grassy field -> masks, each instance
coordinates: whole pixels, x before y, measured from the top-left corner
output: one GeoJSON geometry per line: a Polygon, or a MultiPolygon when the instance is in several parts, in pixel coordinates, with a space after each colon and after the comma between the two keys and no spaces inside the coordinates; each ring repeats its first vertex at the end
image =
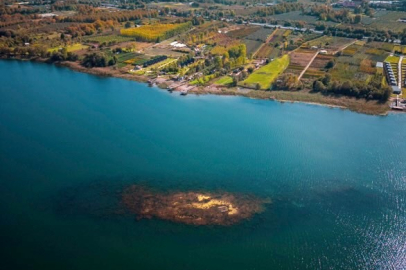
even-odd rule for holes
{"type": "Polygon", "coordinates": [[[116,35],[106,35],[104,36],[98,36],[90,37],[85,39],[86,42],[105,43],[116,42],[116,43],[129,41],[133,41],[135,39],[131,37],[127,37],[116,35]]]}
{"type": "MultiPolygon", "coordinates": [[[[89,46],[78,43],[76,44],[70,45],[66,47],[68,52],[73,52],[81,50],[87,49],[89,46]]],[[[47,50],[50,52],[58,51],[58,50],[62,49],[62,46],[58,47],[57,47],[49,49],[47,50]]]]}
{"type": "Polygon", "coordinates": [[[397,56],[389,56],[384,60],[387,62],[392,63],[396,63],[396,65],[399,61],[399,57],[397,56]]]}
{"type": "Polygon", "coordinates": [[[278,76],[280,74],[286,69],[289,64],[289,56],[285,55],[280,58],[276,59],[270,63],[260,68],[252,73],[247,79],[243,81],[241,85],[251,88],[255,88],[258,83],[261,89],[265,90],[270,88],[271,84],[278,76]]]}
{"type": "Polygon", "coordinates": [[[396,45],[394,45],[393,50],[396,54],[397,53],[406,54],[406,46],[396,45]]]}
{"type": "Polygon", "coordinates": [[[225,76],[221,78],[215,82],[216,84],[221,85],[228,85],[232,83],[233,82],[233,78],[229,76],[225,76]]]}
{"type": "Polygon", "coordinates": [[[214,74],[210,75],[207,75],[197,79],[190,82],[191,85],[203,85],[205,84],[216,77],[216,75],[214,74]]]}
{"type": "Polygon", "coordinates": [[[166,60],[159,62],[153,65],[147,67],[140,70],[135,71],[134,74],[139,75],[146,75],[148,74],[153,75],[155,71],[159,71],[161,69],[165,66],[173,62],[177,61],[177,59],[169,58],[166,59],[166,60]]]}

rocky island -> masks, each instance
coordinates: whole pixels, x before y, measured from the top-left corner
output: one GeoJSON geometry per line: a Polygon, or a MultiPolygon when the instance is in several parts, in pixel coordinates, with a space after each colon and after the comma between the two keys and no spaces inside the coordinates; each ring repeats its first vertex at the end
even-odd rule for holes
{"type": "Polygon", "coordinates": [[[154,191],[143,186],[133,185],[124,190],[122,197],[122,202],[130,212],[136,215],[137,219],[149,218],[155,218],[193,225],[219,225],[228,226],[250,218],[254,215],[263,211],[265,203],[270,203],[270,201],[252,196],[238,194],[226,193],[194,192],[196,191],[180,192],[171,192],[167,193],[154,191]]]}

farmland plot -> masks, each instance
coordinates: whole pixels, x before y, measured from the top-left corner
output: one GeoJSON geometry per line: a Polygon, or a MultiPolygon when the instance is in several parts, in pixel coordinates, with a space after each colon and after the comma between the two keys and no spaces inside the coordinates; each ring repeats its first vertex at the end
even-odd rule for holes
{"type": "Polygon", "coordinates": [[[387,52],[391,52],[393,50],[394,46],[394,45],[390,43],[378,42],[371,42],[365,45],[370,48],[381,49],[387,52]]]}
{"type": "Polygon", "coordinates": [[[135,53],[131,53],[132,52],[128,53],[121,53],[117,55],[116,54],[117,62],[124,62],[128,60],[132,59],[138,56],[139,55],[135,53]]]}
{"type": "MultiPolygon", "coordinates": [[[[279,14],[272,15],[271,18],[278,21],[279,24],[282,24],[279,21],[289,22],[294,21],[302,21],[308,24],[312,24],[313,25],[317,24],[318,20],[318,18],[314,16],[304,15],[303,16],[302,11],[294,11],[290,12],[279,14]]],[[[329,21],[323,21],[324,24],[329,25],[335,25],[336,23],[329,21]]]]}
{"type": "Polygon", "coordinates": [[[312,63],[305,73],[302,78],[313,78],[313,79],[322,77],[326,74],[325,68],[328,62],[334,59],[335,57],[331,55],[324,55],[318,54],[317,56],[312,63]]]}
{"type": "Polygon", "coordinates": [[[302,78],[305,79],[316,79],[324,76],[325,74],[325,72],[318,69],[313,68],[309,67],[311,68],[308,68],[302,78]]]}
{"type": "Polygon", "coordinates": [[[309,63],[316,53],[318,51],[310,50],[300,49],[295,51],[290,54],[290,63],[288,67],[285,72],[286,73],[291,73],[299,75],[309,63]]]}
{"type": "Polygon", "coordinates": [[[397,69],[397,63],[399,58],[395,56],[388,56],[390,50],[394,45],[386,46],[386,43],[374,42],[369,43],[356,43],[344,49],[343,54],[335,59],[336,64],[331,71],[332,76],[334,80],[343,81],[347,80],[354,81],[367,82],[375,74],[380,71],[376,67],[376,62],[385,60],[389,62],[393,63],[393,69],[396,77],[397,69]]]}
{"type": "Polygon", "coordinates": [[[353,44],[349,46],[343,50],[342,54],[346,56],[352,56],[356,54],[359,50],[360,48],[361,50],[362,46],[354,44],[353,44]]]}
{"type": "Polygon", "coordinates": [[[317,46],[318,48],[322,48],[328,51],[328,53],[333,53],[341,50],[346,46],[356,40],[353,39],[341,37],[323,36],[319,38],[311,41],[306,42],[303,47],[307,47],[309,48],[313,46],[317,46]]]}
{"type": "Polygon", "coordinates": [[[240,86],[251,88],[255,88],[259,87],[259,88],[264,90],[269,89],[272,83],[286,68],[289,64],[289,55],[285,55],[280,58],[276,59],[268,64],[262,67],[255,71],[244,81],[239,83],[240,86]]]}
{"type": "Polygon", "coordinates": [[[244,39],[243,42],[246,46],[247,51],[247,55],[255,53],[263,43],[259,41],[253,40],[244,39]]]}
{"type": "Polygon", "coordinates": [[[159,42],[165,39],[167,39],[177,34],[181,33],[191,27],[191,23],[189,21],[188,23],[172,24],[163,24],[143,25],[139,27],[128,28],[120,29],[120,33],[122,36],[131,37],[139,41],[154,42],[159,42]]]}
{"type": "Polygon", "coordinates": [[[231,31],[229,31],[226,35],[232,38],[239,39],[245,38],[246,37],[256,32],[262,28],[258,26],[249,26],[247,27],[243,27],[239,29],[231,31]]]}
{"type": "Polygon", "coordinates": [[[355,75],[358,71],[359,67],[360,66],[348,63],[338,62],[332,70],[331,73],[333,79],[339,81],[344,81],[348,80],[350,81],[355,79],[355,75]]]}
{"type": "Polygon", "coordinates": [[[226,35],[227,34],[225,34],[218,33],[206,40],[206,43],[210,44],[214,44],[218,46],[227,47],[229,47],[234,46],[239,44],[239,41],[226,35]]]}
{"type": "Polygon", "coordinates": [[[264,42],[266,42],[268,36],[272,34],[274,31],[274,29],[266,28],[260,28],[259,30],[247,36],[246,39],[259,41],[264,42]]]}
{"type": "Polygon", "coordinates": [[[405,28],[406,24],[398,21],[398,20],[406,17],[404,12],[392,11],[383,10],[379,10],[374,13],[374,18],[369,18],[367,17],[363,18],[362,23],[372,28],[376,28],[380,29],[389,30],[396,32],[400,32],[405,28]]]}
{"type": "Polygon", "coordinates": [[[105,35],[101,36],[96,36],[90,37],[85,39],[86,42],[103,43],[107,43],[114,42],[118,43],[120,42],[131,41],[135,40],[134,38],[130,37],[121,36],[117,35],[105,35]]]}
{"type": "Polygon", "coordinates": [[[281,54],[281,49],[277,48],[273,48],[272,52],[270,53],[269,58],[276,58],[280,56],[281,54]]]}
{"type": "Polygon", "coordinates": [[[325,68],[328,62],[334,59],[334,56],[330,55],[324,55],[318,54],[317,56],[312,63],[310,67],[311,68],[320,70],[325,68]]]}
{"type": "Polygon", "coordinates": [[[281,42],[284,40],[284,36],[286,38],[284,35],[286,31],[290,31],[291,30],[277,29],[273,34],[268,41],[268,43],[276,44],[277,42],[281,42]]]}
{"type": "Polygon", "coordinates": [[[170,50],[172,49],[164,48],[154,47],[150,47],[146,49],[145,48],[144,52],[146,55],[151,56],[162,55],[166,55],[169,57],[173,57],[175,58],[183,55],[185,54],[178,52],[170,50]]]}
{"type": "Polygon", "coordinates": [[[260,49],[256,55],[255,54],[255,58],[266,58],[270,57],[270,56],[272,52],[275,48],[272,46],[268,44],[264,44],[260,49]]]}

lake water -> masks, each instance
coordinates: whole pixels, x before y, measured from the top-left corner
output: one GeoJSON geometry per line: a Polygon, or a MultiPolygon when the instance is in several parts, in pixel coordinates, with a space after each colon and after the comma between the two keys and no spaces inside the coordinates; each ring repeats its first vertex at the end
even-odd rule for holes
{"type": "Polygon", "coordinates": [[[114,78],[100,78],[45,64],[13,61],[0,61],[0,239],[1,269],[192,269],[196,270],[239,269],[406,269],[406,115],[370,116],[343,110],[303,104],[289,104],[238,97],[203,96],[188,95],[184,97],[138,83],[114,78]],[[140,182],[160,190],[196,190],[246,193],[273,200],[264,211],[251,219],[230,227],[184,225],[155,219],[137,221],[132,216],[122,215],[116,211],[118,195],[123,186],[140,182]]]}

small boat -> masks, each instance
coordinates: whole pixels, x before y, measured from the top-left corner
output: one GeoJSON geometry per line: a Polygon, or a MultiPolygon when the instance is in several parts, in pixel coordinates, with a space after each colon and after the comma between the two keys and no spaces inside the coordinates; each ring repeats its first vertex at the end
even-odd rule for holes
{"type": "Polygon", "coordinates": [[[181,92],[180,90],[180,95],[187,95],[188,91],[186,90],[182,90],[181,92]]]}

